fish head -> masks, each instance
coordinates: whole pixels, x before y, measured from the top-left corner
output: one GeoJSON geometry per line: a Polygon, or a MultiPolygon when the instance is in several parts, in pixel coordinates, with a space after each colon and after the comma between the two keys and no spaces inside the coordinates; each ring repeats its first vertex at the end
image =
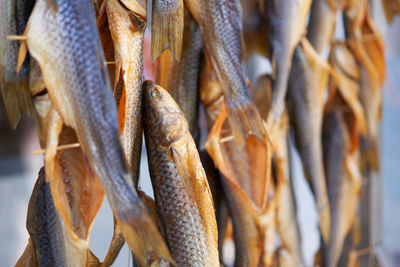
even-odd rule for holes
{"type": "Polygon", "coordinates": [[[149,81],[145,81],[143,85],[144,87],[144,99],[145,103],[144,106],[145,110],[144,115],[144,121],[146,134],[152,136],[163,146],[168,146],[190,133],[188,131],[188,124],[180,108],[171,95],[163,88],[149,81]]]}

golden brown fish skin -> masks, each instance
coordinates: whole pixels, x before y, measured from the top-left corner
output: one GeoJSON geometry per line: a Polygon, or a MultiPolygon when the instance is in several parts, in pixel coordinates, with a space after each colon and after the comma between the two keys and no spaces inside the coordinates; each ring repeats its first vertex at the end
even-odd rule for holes
{"type": "Polygon", "coordinates": [[[118,114],[121,132],[121,142],[128,164],[133,176],[133,183],[137,188],[139,177],[140,160],[142,143],[142,85],[143,53],[144,31],[146,26],[146,22],[142,21],[121,5],[119,1],[115,0],[106,0],[105,4],[111,36],[114,44],[115,54],[115,60],[117,68],[120,66],[120,70],[116,71],[121,75],[116,79],[121,79],[122,83],[122,96],[119,102],[118,110],[118,114]]]}
{"type": "Polygon", "coordinates": [[[292,68],[289,80],[288,96],[291,106],[290,115],[295,134],[296,146],[299,152],[303,165],[304,174],[310,185],[315,196],[320,229],[324,242],[329,241],[330,231],[330,220],[329,205],[323,165],[321,137],[321,133],[324,99],[324,93],[328,80],[330,68],[328,64],[322,59],[319,56],[307,41],[304,38],[301,43],[296,49],[294,54],[292,68]]]}
{"type": "Polygon", "coordinates": [[[225,101],[220,84],[208,56],[205,54],[204,59],[201,67],[199,87],[200,98],[206,114],[206,119],[208,131],[209,132],[213,126],[217,118],[220,111],[221,107],[225,105],[225,101]]]}
{"type": "Polygon", "coordinates": [[[247,80],[242,60],[244,53],[244,46],[242,28],[242,16],[240,0],[185,0],[186,5],[198,23],[202,31],[205,49],[209,56],[218,78],[224,95],[228,113],[228,119],[236,143],[242,148],[248,136],[252,134],[263,140],[266,138],[266,130],[259,114],[252,99],[247,80]]]}
{"type": "Polygon", "coordinates": [[[332,233],[329,241],[322,246],[323,266],[332,267],[337,266],[343,247],[346,236],[350,231],[357,213],[357,209],[360,195],[361,183],[361,176],[358,172],[356,162],[350,151],[350,140],[348,130],[344,120],[343,114],[337,107],[336,110],[330,110],[324,115],[323,134],[324,164],[327,182],[328,191],[328,195],[331,211],[331,227],[332,233]]]}
{"type": "MultiPolygon", "coordinates": [[[[356,127],[358,128],[358,132],[365,136],[367,132],[367,124],[364,109],[361,104],[359,95],[360,87],[360,69],[353,54],[346,44],[342,42],[334,42],[331,46],[331,52],[329,58],[329,62],[335,72],[335,79],[332,79],[330,83],[330,90],[334,94],[336,87],[349,107],[350,107],[356,119],[356,127]]],[[[329,96],[333,97],[332,93],[329,96]]]]}
{"type": "MultiPolygon", "coordinates": [[[[212,158],[216,166],[222,174],[221,179],[228,207],[232,220],[236,247],[235,252],[235,266],[257,266],[260,262],[264,244],[264,230],[260,220],[260,215],[259,211],[263,208],[256,206],[250,196],[255,197],[252,193],[249,178],[250,174],[248,163],[247,151],[241,152],[236,144],[232,139],[224,142],[221,139],[221,132],[229,136],[231,133],[227,119],[226,105],[222,105],[217,118],[209,134],[205,144],[205,148],[212,158]],[[243,188],[248,189],[247,193],[243,188]]],[[[246,143],[251,143],[256,140],[262,142],[256,136],[250,136],[246,143]]],[[[269,187],[264,183],[256,185],[263,190],[265,190],[269,187]]]]}
{"type": "Polygon", "coordinates": [[[179,107],[167,91],[147,81],[144,84],[145,91],[144,102],[145,113],[144,124],[146,144],[149,161],[149,168],[154,190],[158,213],[161,219],[169,248],[179,266],[219,266],[217,228],[212,197],[204,171],[194,142],[188,130],[188,125],[179,107]]]}
{"type": "Polygon", "coordinates": [[[29,91],[29,58],[25,59],[19,73],[17,73],[18,54],[20,45],[19,41],[7,40],[8,35],[21,35],[25,32],[25,27],[34,4],[34,1],[30,0],[25,1],[21,0],[1,0],[0,21],[1,28],[0,29],[0,85],[2,92],[3,99],[7,114],[12,128],[16,128],[20,118],[24,114],[33,115],[33,107],[29,91]]]}
{"type": "Polygon", "coordinates": [[[266,0],[266,14],[268,21],[269,29],[268,33],[269,35],[270,47],[272,50],[272,63],[274,70],[273,92],[270,116],[268,123],[269,126],[274,121],[281,115],[284,109],[284,102],[287,90],[293,52],[300,40],[306,32],[306,22],[311,4],[311,0],[280,1],[270,0],[266,0]]]}
{"type": "Polygon", "coordinates": [[[369,14],[369,5],[367,1],[362,0],[353,2],[344,12],[344,23],[346,31],[347,41],[350,48],[360,65],[360,97],[361,103],[364,108],[367,125],[367,136],[361,140],[362,145],[361,160],[363,166],[368,165],[375,170],[379,170],[379,154],[377,142],[377,137],[378,125],[381,118],[382,100],[381,92],[385,76],[385,71],[384,44],[381,36],[375,26],[369,14]]]}
{"type": "MultiPolygon", "coordinates": [[[[68,246],[79,249],[81,265],[89,260],[89,238],[92,225],[103,201],[104,196],[104,192],[99,181],[95,175],[93,170],[89,164],[86,155],[82,152],[81,148],[71,148],[52,152],[54,137],[60,145],[65,145],[77,143],[78,141],[74,130],[68,127],[63,127],[61,121],[61,127],[53,127],[54,117],[59,118],[59,116],[54,116],[55,110],[48,96],[44,91],[33,99],[36,112],[36,120],[39,137],[42,148],[46,148],[45,161],[45,167],[52,196],[52,202],[60,217],[65,238],[69,242],[68,246]]],[[[31,64],[32,70],[30,77],[34,78],[41,73],[36,71],[37,65],[31,64]]],[[[35,83],[40,92],[41,77],[36,77],[37,81],[35,83]]],[[[36,62],[32,59],[31,63],[36,62]]]]}
{"type": "Polygon", "coordinates": [[[183,35],[184,33],[184,7],[183,0],[153,0],[152,5],[152,19],[151,32],[152,30],[151,51],[152,61],[154,62],[164,50],[169,49],[175,60],[179,61],[181,57],[183,35]]]}
{"type": "Polygon", "coordinates": [[[294,266],[304,266],[301,251],[301,241],[299,229],[296,218],[296,204],[295,204],[293,188],[291,182],[290,175],[288,138],[289,124],[289,119],[286,109],[281,117],[277,127],[271,133],[272,145],[274,153],[273,160],[273,165],[276,181],[275,190],[276,212],[277,228],[280,239],[285,249],[290,255],[293,262],[294,266]]]}
{"type": "Polygon", "coordinates": [[[194,139],[198,139],[199,135],[198,124],[199,92],[198,88],[200,71],[200,62],[203,49],[203,44],[201,32],[199,27],[193,20],[190,15],[191,14],[185,13],[185,27],[183,37],[184,39],[181,60],[177,61],[173,59],[170,53],[166,52],[162,53],[159,60],[159,68],[157,82],[170,93],[181,109],[187,120],[189,125],[189,130],[194,139]]]}
{"type": "Polygon", "coordinates": [[[121,224],[121,230],[140,265],[146,265],[148,253],[154,253],[162,258],[172,261],[167,248],[156,226],[152,220],[143,202],[126,180],[132,179],[128,173],[120,140],[117,119],[117,111],[112,93],[104,57],[95,21],[95,15],[91,1],[56,1],[58,6],[56,10],[48,5],[45,0],[38,0],[32,13],[27,27],[28,47],[31,54],[39,63],[50,98],[66,125],[75,130],[82,149],[95,173],[99,178],[106,193],[114,214],[121,224]]]}

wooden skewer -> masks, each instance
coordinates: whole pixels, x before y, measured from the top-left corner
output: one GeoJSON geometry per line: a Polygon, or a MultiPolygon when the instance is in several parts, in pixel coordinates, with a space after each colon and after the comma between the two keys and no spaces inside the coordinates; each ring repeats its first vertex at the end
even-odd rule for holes
{"type": "Polygon", "coordinates": [[[116,62],[114,61],[106,61],[106,64],[109,65],[116,64],[116,62]]]}
{"type": "Polygon", "coordinates": [[[224,143],[235,139],[234,138],[231,134],[231,136],[228,136],[220,139],[220,143],[224,143]]]}
{"type": "Polygon", "coordinates": [[[358,257],[359,257],[363,255],[368,254],[371,252],[372,248],[370,246],[365,248],[364,248],[357,251],[356,252],[358,257]]]}
{"type": "Polygon", "coordinates": [[[7,38],[9,40],[15,40],[26,41],[27,39],[28,38],[24,35],[8,35],[7,38]]]}
{"type": "MultiPolygon", "coordinates": [[[[80,144],[78,143],[74,143],[72,144],[62,145],[57,147],[56,150],[58,151],[67,149],[72,148],[76,148],[80,147],[80,144]]],[[[43,149],[35,151],[34,150],[33,155],[36,155],[45,154],[46,150],[47,149],[43,149]]]]}

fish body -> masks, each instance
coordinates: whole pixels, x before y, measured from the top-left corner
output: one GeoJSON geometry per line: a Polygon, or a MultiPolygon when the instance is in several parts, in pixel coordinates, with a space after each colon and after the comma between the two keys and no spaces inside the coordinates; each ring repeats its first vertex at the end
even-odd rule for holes
{"type": "Polygon", "coordinates": [[[273,145],[272,145],[274,153],[273,162],[274,173],[276,178],[275,193],[277,226],[277,229],[282,243],[285,248],[286,253],[290,253],[290,258],[293,260],[294,266],[304,266],[304,264],[301,252],[301,241],[299,227],[296,218],[296,207],[293,190],[290,177],[289,164],[289,152],[288,141],[289,119],[287,112],[286,110],[281,118],[277,128],[271,134],[273,145]]]}
{"type": "Polygon", "coordinates": [[[302,37],[306,32],[306,23],[311,3],[311,0],[280,1],[270,0],[266,0],[266,15],[268,20],[270,49],[272,50],[272,64],[274,68],[274,78],[272,86],[273,88],[270,118],[268,120],[268,125],[279,117],[282,113],[284,109],[284,102],[286,95],[293,53],[294,50],[302,37]]]}
{"type": "Polygon", "coordinates": [[[49,183],[46,182],[44,167],[39,173],[39,177],[36,183],[28,206],[27,227],[32,243],[34,250],[34,256],[37,266],[81,266],[86,265],[86,257],[87,251],[74,244],[65,229],[61,218],[54,205],[49,183]]]}
{"type": "Polygon", "coordinates": [[[203,44],[201,32],[199,27],[187,13],[185,16],[185,27],[183,35],[184,40],[181,59],[178,61],[174,60],[170,53],[165,52],[160,56],[158,77],[157,79],[158,83],[170,93],[181,109],[189,125],[189,130],[191,134],[196,140],[199,135],[198,128],[198,104],[199,92],[198,88],[200,71],[200,62],[203,49],[203,44]]]}
{"type": "Polygon", "coordinates": [[[266,138],[266,130],[259,114],[252,99],[242,59],[244,54],[244,47],[242,27],[242,16],[240,0],[185,0],[186,5],[199,25],[203,35],[205,49],[209,57],[219,81],[224,95],[228,113],[228,119],[236,143],[242,148],[248,136],[252,134],[263,140],[266,138]]]}
{"type": "Polygon", "coordinates": [[[323,164],[321,138],[321,133],[324,98],[324,93],[327,85],[330,67],[323,59],[322,60],[308,42],[304,39],[296,49],[294,55],[292,68],[289,81],[288,98],[291,105],[290,117],[293,125],[296,144],[298,150],[303,164],[303,168],[306,179],[308,180],[316,200],[317,211],[319,216],[319,224],[323,240],[327,243],[330,233],[330,219],[329,206],[323,164]]]}
{"type": "Polygon", "coordinates": [[[316,0],[312,2],[310,17],[310,21],[308,25],[307,38],[318,53],[321,54],[324,50],[329,44],[332,39],[335,30],[336,20],[336,10],[329,4],[329,0],[316,0]]]}
{"type": "Polygon", "coordinates": [[[133,180],[135,186],[137,187],[139,176],[140,161],[142,142],[142,82],[143,60],[143,53],[144,31],[146,26],[146,22],[139,19],[123,6],[116,0],[107,0],[105,6],[107,14],[110,31],[114,46],[115,54],[115,60],[119,77],[116,79],[121,79],[122,85],[122,94],[118,108],[118,115],[121,132],[121,142],[129,168],[132,168],[133,180]]]}
{"type": "Polygon", "coordinates": [[[24,60],[19,72],[17,74],[17,68],[20,45],[19,41],[12,40],[8,40],[8,35],[23,35],[27,22],[35,1],[31,0],[24,1],[22,0],[2,0],[0,3],[2,7],[0,11],[0,23],[2,26],[0,30],[0,85],[2,92],[3,99],[8,117],[12,128],[16,128],[21,115],[25,114],[33,115],[33,107],[29,91],[29,57],[24,60]]]}
{"type": "Polygon", "coordinates": [[[29,52],[39,63],[50,98],[65,124],[75,130],[82,149],[86,156],[96,175],[99,179],[110,203],[113,212],[121,224],[121,230],[140,265],[146,265],[148,253],[159,255],[162,258],[172,261],[164,242],[141,199],[126,180],[132,179],[128,173],[120,140],[115,101],[112,94],[111,87],[99,36],[97,30],[93,6],[90,1],[54,1],[49,5],[48,1],[38,0],[28,22],[27,31],[27,40],[29,52]]]}
{"type": "Polygon", "coordinates": [[[146,145],[149,161],[149,168],[155,195],[157,210],[161,220],[168,245],[173,256],[179,266],[219,266],[218,247],[218,236],[212,196],[208,184],[195,144],[188,130],[188,124],[177,104],[166,90],[149,82],[145,82],[145,115],[144,124],[146,145]]]}
{"type": "Polygon", "coordinates": [[[357,213],[357,209],[360,195],[361,183],[361,176],[356,168],[350,166],[357,166],[353,156],[350,151],[350,140],[348,131],[341,111],[337,109],[327,112],[324,117],[323,134],[324,164],[327,182],[328,191],[328,195],[331,211],[331,228],[332,232],[330,240],[322,246],[323,250],[323,260],[324,266],[331,267],[336,266],[341,256],[345,239],[350,231],[357,213]]]}

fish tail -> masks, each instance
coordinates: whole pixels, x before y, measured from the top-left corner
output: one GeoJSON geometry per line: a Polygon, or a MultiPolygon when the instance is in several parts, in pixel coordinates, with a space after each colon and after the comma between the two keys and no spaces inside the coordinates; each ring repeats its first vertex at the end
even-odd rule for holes
{"type": "Polygon", "coordinates": [[[23,114],[27,114],[33,117],[33,106],[32,101],[30,95],[29,87],[29,83],[28,79],[18,81],[14,82],[2,82],[1,84],[3,99],[7,115],[12,128],[15,129],[19,122],[20,118],[23,114]]]}
{"type": "Polygon", "coordinates": [[[144,205],[140,205],[140,211],[136,210],[134,214],[125,211],[119,212],[117,210],[117,218],[119,221],[121,231],[131,250],[136,260],[140,266],[149,266],[152,262],[149,261],[165,260],[174,264],[175,266],[175,262],[170,253],[155,223],[149,214],[147,209],[144,205]]]}
{"type": "Polygon", "coordinates": [[[152,61],[154,62],[164,49],[169,49],[176,60],[179,60],[181,55],[183,35],[184,25],[184,17],[183,0],[173,1],[166,4],[167,1],[163,0],[154,0],[152,10],[152,23],[151,27],[152,33],[151,51],[152,61]]]}
{"type": "Polygon", "coordinates": [[[255,102],[250,102],[245,106],[241,106],[237,108],[228,108],[228,120],[231,127],[234,139],[237,144],[240,148],[243,148],[246,142],[247,138],[251,135],[257,136],[260,140],[266,140],[267,137],[266,128],[262,119],[254,103],[255,102]]]}
{"type": "Polygon", "coordinates": [[[397,0],[382,0],[382,4],[385,16],[388,23],[392,25],[393,21],[394,16],[399,15],[400,15],[400,2],[397,0]]]}

